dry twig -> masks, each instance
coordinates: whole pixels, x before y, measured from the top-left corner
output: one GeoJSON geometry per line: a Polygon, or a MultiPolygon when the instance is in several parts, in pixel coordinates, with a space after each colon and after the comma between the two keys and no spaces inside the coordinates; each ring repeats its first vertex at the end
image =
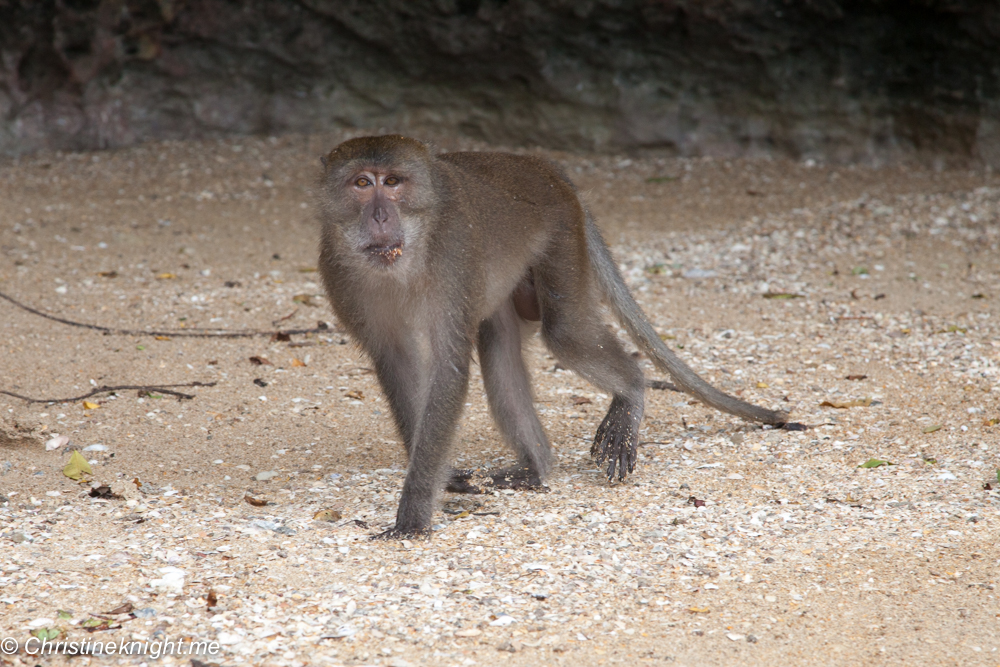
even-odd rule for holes
{"type": "Polygon", "coordinates": [[[278,331],[272,330],[234,330],[195,328],[159,330],[154,331],[146,330],[121,329],[79,322],[49,314],[22,303],[0,291],[0,297],[17,307],[40,317],[67,325],[99,331],[107,335],[161,336],[180,337],[228,338],[271,337],[278,335],[295,335],[326,332],[330,330],[329,326],[324,323],[320,326],[308,329],[295,329],[278,331]]]}
{"type": "Polygon", "coordinates": [[[192,383],[161,385],[134,385],[104,386],[98,387],[86,394],[77,397],[36,399],[0,389],[0,393],[32,403],[70,403],[82,400],[98,394],[120,391],[135,390],[142,392],[154,392],[175,396],[180,400],[187,399],[194,399],[194,395],[171,390],[170,387],[207,387],[216,386],[216,382],[205,383],[199,382],[190,382],[192,383]]]}

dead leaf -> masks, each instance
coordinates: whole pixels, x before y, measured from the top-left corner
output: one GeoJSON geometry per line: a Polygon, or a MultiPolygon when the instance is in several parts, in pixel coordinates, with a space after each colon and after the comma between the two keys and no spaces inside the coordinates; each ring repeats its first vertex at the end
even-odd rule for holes
{"type": "Polygon", "coordinates": [[[800,294],[781,292],[767,292],[763,294],[763,298],[770,299],[777,299],[784,300],[791,299],[804,298],[804,295],[800,294]]]}
{"type": "Polygon", "coordinates": [[[364,396],[362,390],[351,390],[346,393],[345,396],[359,401],[364,400],[364,396]]]}
{"type": "Polygon", "coordinates": [[[114,270],[110,271],[103,271],[96,274],[101,277],[106,278],[112,279],[118,277],[118,273],[114,270]]]}
{"type": "Polygon", "coordinates": [[[316,295],[306,294],[299,294],[292,297],[294,298],[291,300],[295,303],[299,303],[309,307],[318,307],[321,305],[314,301],[316,295]]]}
{"type": "Polygon", "coordinates": [[[848,375],[845,379],[852,381],[859,381],[867,379],[868,375],[859,374],[857,375],[848,375]]]}
{"type": "Polygon", "coordinates": [[[137,476],[133,480],[133,484],[136,488],[138,490],[143,493],[157,493],[160,491],[150,483],[141,481],[137,476]]]}
{"type": "Polygon", "coordinates": [[[155,340],[162,341],[169,341],[172,339],[168,336],[160,335],[158,335],[154,337],[155,340]]]}
{"type": "Polygon", "coordinates": [[[756,388],[760,388],[761,389],[765,388],[769,388],[769,386],[766,382],[760,381],[756,383],[756,388]]]}
{"type": "Polygon", "coordinates": [[[710,609],[706,607],[688,607],[688,611],[693,614],[710,613],[710,609]]]}
{"type": "Polygon", "coordinates": [[[176,274],[169,272],[164,272],[156,275],[156,278],[161,280],[172,279],[177,278],[176,274]]]}
{"type": "Polygon", "coordinates": [[[111,615],[125,614],[130,613],[133,609],[133,604],[130,602],[126,602],[112,610],[111,611],[103,612],[104,614],[111,615]]]}
{"type": "Polygon", "coordinates": [[[272,365],[270,361],[264,357],[258,356],[250,356],[249,361],[254,365],[272,365]]]}
{"type": "Polygon", "coordinates": [[[75,450],[71,453],[69,461],[63,469],[63,474],[69,478],[78,481],[85,475],[91,475],[92,471],[88,462],[79,451],[75,450]]]}
{"type": "Polygon", "coordinates": [[[574,395],[572,397],[574,405],[592,404],[592,401],[588,398],[574,395]]]}
{"type": "Polygon", "coordinates": [[[339,511],[331,509],[325,509],[317,512],[313,515],[313,520],[328,522],[335,522],[342,519],[342,515],[339,511]]]}
{"type": "Polygon", "coordinates": [[[218,602],[217,595],[213,589],[209,589],[206,599],[206,608],[211,609],[218,606],[218,602]]]}
{"type": "Polygon", "coordinates": [[[294,367],[306,367],[306,363],[297,358],[293,358],[291,362],[291,366],[294,367]]]}
{"type": "Polygon", "coordinates": [[[252,496],[249,494],[245,494],[244,499],[245,502],[253,506],[260,507],[267,506],[269,503],[269,501],[265,499],[252,496]]]}
{"type": "Polygon", "coordinates": [[[91,633],[95,632],[119,629],[123,626],[119,625],[112,626],[108,620],[90,618],[80,624],[80,626],[84,628],[84,630],[91,633]]]}
{"type": "Polygon", "coordinates": [[[690,496],[687,502],[693,505],[697,508],[698,507],[704,507],[706,504],[704,500],[699,499],[694,496],[690,496]]]}
{"type": "Polygon", "coordinates": [[[662,380],[651,380],[649,383],[649,388],[657,390],[662,390],[681,391],[677,386],[669,382],[662,380]]]}
{"type": "Polygon", "coordinates": [[[99,404],[89,401],[84,400],[82,404],[84,409],[91,410],[97,409],[101,406],[99,404]]]}
{"type": "MultiPolygon", "coordinates": [[[[109,485],[109,497],[117,499],[134,500],[141,498],[141,493],[139,485],[135,480],[118,479],[109,485]]],[[[101,487],[97,488],[99,494],[101,487]]],[[[147,491],[150,490],[147,484],[147,491]]]]}
{"type": "Polygon", "coordinates": [[[292,337],[288,334],[283,332],[277,332],[270,337],[269,342],[290,342],[292,337]]]}
{"type": "Polygon", "coordinates": [[[92,488],[89,493],[90,497],[110,499],[121,497],[112,492],[111,486],[104,485],[92,488]]]}
{"type": "Polygon", "coordinates": [[[819,405],[822,407],[830,407],[838,409],[847,409],[853,407],[870,407],[873,399],[870,397],[866,397],[861,399],[846,400],[842,401],[838,400],[828,400],[824,401],[819,405]]]}

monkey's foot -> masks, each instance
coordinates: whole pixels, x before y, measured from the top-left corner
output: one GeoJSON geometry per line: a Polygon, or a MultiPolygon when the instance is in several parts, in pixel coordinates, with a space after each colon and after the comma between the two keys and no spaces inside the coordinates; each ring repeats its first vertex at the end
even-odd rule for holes
{"type": "Polygon", "coordinates": [[[482,490],[470,482],[475,471],[470,470],[464,470],[452,469],[446,487],[446,491],[454,493],[469,494],[481,494],[482,490]]]}
{"type": "Polygon", "coordinates": [[[591,455],[600,466],[606,465],[605,473],[609,481],[614,481],[617,472],[617,481],[624,481],[629,473],[633,472],[637,454],[639,421],[642,412],[617,395],[613,400],[608,412],[597,431],[591,450],[591,455]]]}
{"type": "Polygon", "coordinates": [[[430,529],[426,528],[409,530],[398,528],[394,527],[383,532],[370,536],[370,540],[393,540],[414,539],[429,538],[431,534],[430,529]]]}
{"type": "Polygon", "coordinates": [[[543,492],[549,492],[538,473],[525,467],[511,467],[488,473],[487,475],[493,489],[529,490],[543,492]]]}

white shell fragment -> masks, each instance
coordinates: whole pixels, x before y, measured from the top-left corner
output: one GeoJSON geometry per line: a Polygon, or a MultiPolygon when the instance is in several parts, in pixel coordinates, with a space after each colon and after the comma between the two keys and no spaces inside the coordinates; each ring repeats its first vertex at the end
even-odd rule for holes
{"type": "Polygon", "coordinates": [[[151,580],[150,585],[154,588],[167,592],[182,593],[186,574],[182,569],[170,566],[157,569],[162,576],[161,578],[151,580]]]}
{"type": "Polygon", "coordinates": [[[46,441],[45,446],[46,451],[52,451],[63,447],[69,444],[70,440],[68,436],[56,434],[54,434],[53,437],[46,441]]]}

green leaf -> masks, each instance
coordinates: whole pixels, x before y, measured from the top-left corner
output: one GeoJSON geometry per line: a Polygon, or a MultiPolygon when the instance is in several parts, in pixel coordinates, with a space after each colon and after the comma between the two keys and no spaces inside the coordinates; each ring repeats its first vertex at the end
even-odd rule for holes
{"type": "Polygon", "coordinates": [[[763,294],[763,298],[770,299],[782,299],[780,300],[803,298],[804,295],[794,293],[774,292],[767,292],[763,294]]]}
{"type": "Polygon", "coordinates": [[[93,618],[88,618],[79,624],[83,627],[98,627],[107,623],[107,621],[101,619],[93,618]]]}
{"type": "Polygon", "coordinates": [[[58,610],[57,617],[61,620],[72,620],[72,613],[68,611],[64,610],[58,610]]]}
{"type": "Polygon", "coordinates": [[[936,424],[924,428],[922,431],[923,433],[927,434],[935,432],[944,427],[940,424],[936,424]]]}
{"type": "Polygon", "coordinates": [[[854,275],[867,275],[870,271],[865,267],[861,266],[857,266],[852,269],[851,274],[854,275]]]}
{"type": "Polygon", "coordinates": [[[61,630],[57,628],[38,628],[31,631],[31,635],[43,641],[50,641],[55,639],[62,634],[61,630]]]}
{"type": "Polygon", "coordinates": [[[142,351],[146,349],[144,345],[139,344],[135,346],[137,350],[142,351]]]}
{"type": "Polygon", "coordinates": [[[63,469],[63,474],[67,477],[74,480],[80,480],[84,474],[90,475],[92,472],[90,465],[79,451],[74,450],[71,455],[69,461],[63,469]]]}
{"type": "Polygon", "coordinates": [[[875,468],[888,465],[895,465],[889,461],[871,458],[869,460],[857,467],[860,468],[875,468]]]}
{"type": "Polygon", "coordinates": [[[646,179],[646,183],[663,183],[675,180],[677,180],[677,177],[669,176],[658,176],[656,177],[651,177],[646,179]]]}

